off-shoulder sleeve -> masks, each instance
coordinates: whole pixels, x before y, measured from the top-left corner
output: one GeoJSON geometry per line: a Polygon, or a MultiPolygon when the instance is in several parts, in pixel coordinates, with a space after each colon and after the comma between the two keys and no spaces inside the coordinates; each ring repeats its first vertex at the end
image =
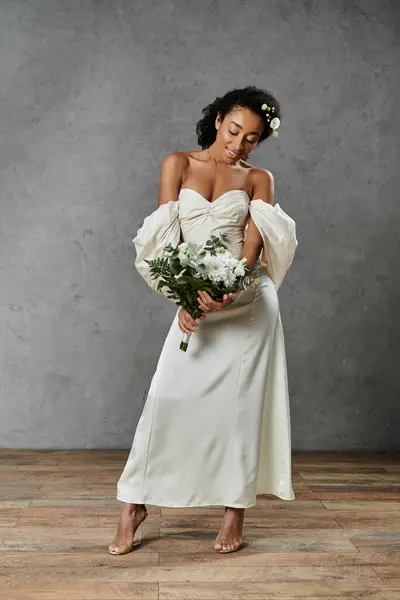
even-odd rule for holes
{"type": "Polygon", "coordinates": [[[282,209],[278,203],[273,206],[260,199],[255,199],[250,202],[250,214],[262,237],[263,241],[263,249],[260,255],[260,262],[265,268],[268,274],[274,282],[278,290],[293,260],[298,243],[296,237],[296,225],[294,220],[287,214],[282,209]]]}
{"type": "Polygon", "coordinates": [[[136,252],[135,266],[140,274],[151,288],[157,292],[157,280],[151,278],[150,274],[149,265],[144,261],[156,259],[161,257],[166,246],[170,243],[175,247],[179,244],[180,238],[179,207],[179,201],[171,201],[159,206],[155,211],[145,218],[143,224],[137,232],[136,237],[132,240],[135,246],[136,252]]]}

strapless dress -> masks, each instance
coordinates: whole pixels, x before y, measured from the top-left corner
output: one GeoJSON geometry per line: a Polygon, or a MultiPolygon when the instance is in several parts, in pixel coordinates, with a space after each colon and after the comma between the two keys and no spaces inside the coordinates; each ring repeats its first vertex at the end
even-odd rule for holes
{"type": "Polygon", "coordinates": [[[256,505],[256,494],[272,494],[287,500],[295,499],[291,476],[291,439],[289,393],[284,338],[277,292],[293,259],[297,245],[295,221],[277,204],[272,206],[260,199],[251,200],[244,190],[229,190],[211,203],[193,188],[182,188],[177,199],[162,205],[145,219],[134,240],[136,251],[136,267],[149,286],[155,290],[157,283],[151,279],[146,261],[159,257],[168,243],[178,245],[180,241],[202,243],[213,234],[226,233],[228,249],[238,258],[241,251],[249,215],[254,220],[263,239],[263,247],[256,269],[259,276],[256,288],[242,292],[232,304],[200,321],[197,333],[191,336],[187,352],[178,350],[182,334],[178,326],[178,308],[164,343],[137,428],[126,464],[117,485],[117,497],[120,501],[171,507],[206,506],[215,505],[246,508],[256,505]]]}

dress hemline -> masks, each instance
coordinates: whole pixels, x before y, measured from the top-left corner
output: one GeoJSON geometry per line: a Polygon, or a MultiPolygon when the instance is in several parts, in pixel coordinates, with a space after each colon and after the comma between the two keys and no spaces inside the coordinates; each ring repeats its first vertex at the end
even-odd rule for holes
{"type": "MultiPolygon", "coordinates": [[[[207,507],[215,506],[219,507],[242,508],[246,509],[256,506],[257,502],[245,505],[241,504],[240,505],[234,502],[219,502],[195,503],[180,504],[172,503],[163,503],[157,502],[147,497],[140,500],[134,499],[124,499],[122,494],[118,494],[116,499],[124,503],[137,504],[148,504],[154,506],[169,508],[184,508],[207,507]]],[[[296,499],[295,495],[287,497],[271,492],[263,492],[258,495],[273,495],[282,500],[288,501],[292,501],[296,499]]]]}

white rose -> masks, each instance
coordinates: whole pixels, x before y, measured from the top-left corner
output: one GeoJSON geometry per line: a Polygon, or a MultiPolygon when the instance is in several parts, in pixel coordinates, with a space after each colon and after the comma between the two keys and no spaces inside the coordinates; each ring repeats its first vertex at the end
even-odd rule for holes
{"type": "Polygon", "coordinates": [[[270,127],[274,130],[278,129],[280,125],[280,119],[278,117],[274,117],[271,121],[270,123],[270,127]]]}

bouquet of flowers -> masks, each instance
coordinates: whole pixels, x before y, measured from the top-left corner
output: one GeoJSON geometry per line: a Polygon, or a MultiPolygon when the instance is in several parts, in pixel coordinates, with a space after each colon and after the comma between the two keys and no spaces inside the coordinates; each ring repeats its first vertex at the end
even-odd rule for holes
{"type": "MultiPolygon", "coordinates": [[[[204,244],[182,243],[175,248],[170,243],[166,246],[164,256],[158,259],[145,261],[150,265],[150,274],[153,279],[158,279],[157,290],[176,302],[180,306],[184,307],[194,319],[199,319],[203,314],[197,300],[199,290],[207,291],[215,300],[220,302],[225,294],[229,294],[252,287],[256,278],[248,274],[250,270],[246,266],[246,257],[239,260],[233,257],[221,240],[215,236],[211,236],[204,244]]],[[[181,351],[187,351],[189,335],[184,333],[180,346],[181,351]]],[[[225,236],[221,235],[222,240],[225,241],[225,236]]]]}

